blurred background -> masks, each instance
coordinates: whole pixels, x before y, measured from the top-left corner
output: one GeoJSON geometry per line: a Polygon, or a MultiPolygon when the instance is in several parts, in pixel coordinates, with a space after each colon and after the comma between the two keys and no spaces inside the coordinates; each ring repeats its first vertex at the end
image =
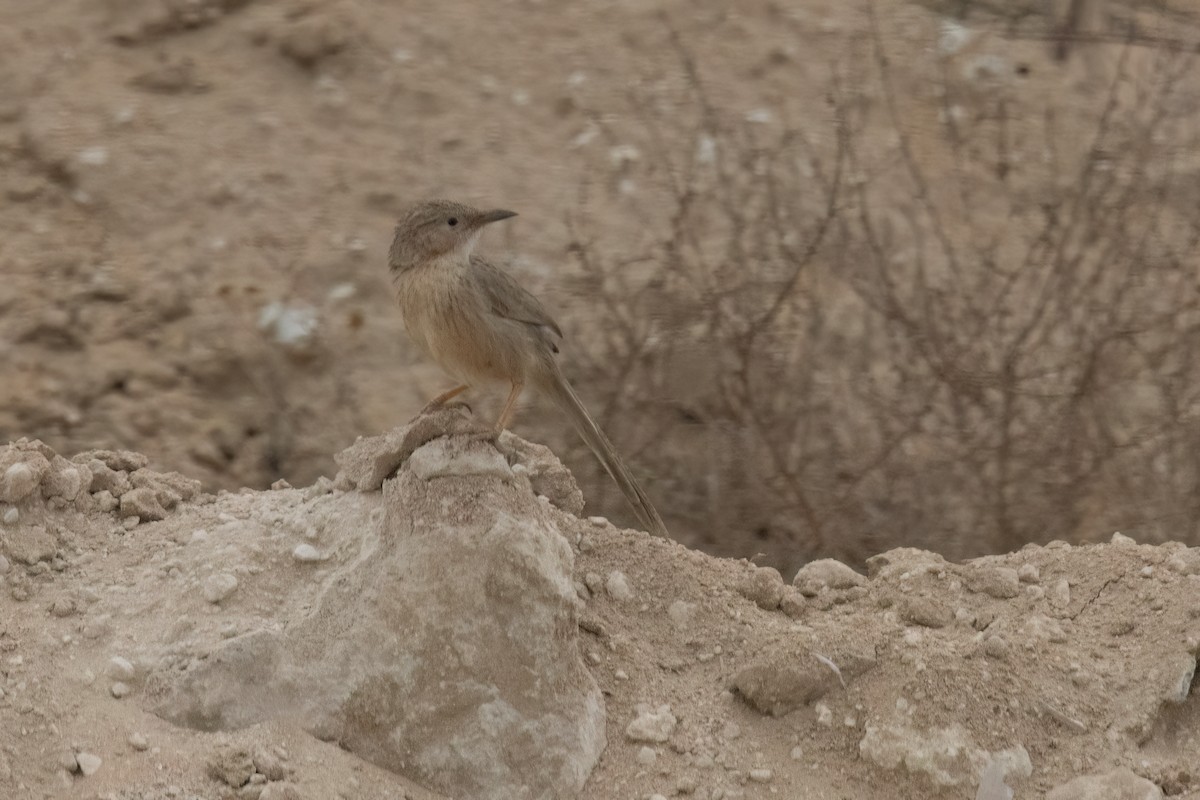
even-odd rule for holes
{"type": "MultiPolygon", "coordinates": [[[[280,477],[300,486],[334,470],[331,455],[354,440],[403,423],[450,382],[409,345],[386,278],[385,255],[399,211],[417,199],[444,197],[520,211],[481,244],[544,301],[566,329],[565,370],[652,495],[676,537],[688,545],[790,569],[820,554],[856,561],[893,546],[927,547],[954,558],[1014,549],[1030,541],[1103,539],[1117,529],[1140,540],[1200,542],[1200,14],[1192,0],[551,1],[4,0],[0,23],[0,439],[38,437],[65,453],[93,447],[131,448],[217,488],[264,487],[280,477]]],[[[514,430],[555,448],[580,479],[592,512],[631,522],[619,496],[556,410],[527,397],[514,430]]],[[[476,413],[495,415],[504,391],[473,395],[476,413]]]]}

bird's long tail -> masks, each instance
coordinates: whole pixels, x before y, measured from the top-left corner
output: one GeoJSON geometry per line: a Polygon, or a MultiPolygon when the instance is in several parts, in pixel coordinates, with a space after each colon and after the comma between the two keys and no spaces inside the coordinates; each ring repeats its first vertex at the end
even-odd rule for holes
{"type": "Polygon", "coordinates": [[[540,388],[547,395],[567,414],[576,430],[614,481],[646,530],[655,535],[667,537],[668,532],[660,516],[609,440],[588,412],[580,399],[558,368],[556,364],[552,364],[548,378],[540,388]]]}

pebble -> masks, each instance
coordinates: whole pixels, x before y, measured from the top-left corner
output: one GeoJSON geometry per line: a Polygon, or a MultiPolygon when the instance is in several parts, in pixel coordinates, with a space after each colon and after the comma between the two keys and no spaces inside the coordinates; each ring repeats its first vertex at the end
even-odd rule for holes
{"type": "Polygon", "coordinates": [[[796,746],[791,749],[790,754],[790,758],[795,761],[800,761],[803,757],[803,750],[800,746],[796,746]]]}
{"type": "Polygon", "coordinates": [[[112,684],[110,691],[113,697],[119,699],[123,698],[129,695],[131,691],[130,685],[120,681],[118,681],[112,684]]]}
{"type": "Polygon", "coordinates": [[[906,599],[901,608],[901,616],[907,622],[931,628],[942,628],[949,624],[955,617],[950,607],[931,597],[925,596],[914,596],[906,599]]]}
{"type": "Polygon", "coordinates": [[[81,773],[85,776],[90,776],[96,773],[102,764],[102,760],[99,756],[86,752],[80,752],[75,754],[76,759],[81,773]]]}
{"type": "Polygon", "coordinates": [[[607,592],[614,600],[623,601],[629,600],[633,598],[634,594],[625,575],[621,572],[617,570],[613,570],[608,575],[605,581],[605,588],[607,592]]]}
{"type": "Polygon", "coordinates": [[[0,554],[0,575],[4,575],[9,571],[10,567],[10,563],[6,557],[0,554]]]}
{"type": "Polygon", "coordinates": [[[1070,602],[1070,587],[1067,578],[1062,578],[1050,585],[1046,594],[1047,599],[1051,606],[1058,608],[1066,607],[1070,602]]]}
{"type": "Polygon", "coordinates": [[[1017,597],[1020,593],[1020,580],[1016,569],[1004,567],[979,567],[966,572],[964,579],[967,588],[973,592],[982,593],[998,599],[1006,599],[1017,597]]]}
{"type": "Polygon", "coordinates": [[[1112,545],[1129,546],[1136,545],[1136,541],[1130,537],[1118,532],[1114,532],[1114,533],[1110,540],[1112,545]]]}
{"type": "Polygon", "coordinates": [[[773,770],[762,768],[750,770],[749,775],[750,780],[759,783],[769,783],[773,778],[773,770]]]}
{"type": "Polygon", "coordinates": [[[805,596],[816,596],[823,588],[838,589],[845,589],[866,584],[866,578],[847,565],[834,559],[821,559],[803,565],[794,577],[792,583],[805,596]]]}
{"type": "Polygon", "coordinates": [[[16,525],[19,522],[20,516],[18,509],[14,507],[10,507],[4,512],[3,519],[4,524],[10,526],[16,525]]]}
{"type": "Polygon", "coordinates": [[[602,516],[588,516],[588,522],[595,527],[605,527],[608,523],[607,518],[602,516]]]}
{"type": "Polygon", "coordinates": [[[998,635],[993,635],[984,640],[983,647],[984,653],[988,656],[993,658],[1002,659],[1007,656],[1009,647],[1008,642],[1002,637],[998,635]]]}
{"type": "Polygon", "coordinates": [[[652,766],[656,761],[657,755],[654,749],[648,746],[643,746],[638,750],[637,759],[638,763],[644,766],[652,766]]]}
{"type": "Polygon", "coordinates": [[[651,742],[666,742],[674,730],[678,720],[672,713],[669,705],[663,704],[654,709],[642,703],[637,708],[638,716],[630,722],[625,731],[627,738],[632,741],[651,742]]]}
{"type": "Polygon", "coordinates": [[[149,744],[147,739],[141,732],[132,732],[127,739],[129,745],[135,750],[140,752],[149,749],[149,744]]]}
{"type": "Polygon", "coordinates": [[[30,494],[37,486],[39,477],[32,467],[23,461],[19,461],[8,467],[0,481],[0,499],[12,503],[22,500],[30,494]]]}
{"type": "Polygon", "coordinates": [[[614,672],[614,677],[616,680],[623,681],[628,680],[629,676],[623,669],[619,669],[614,672]]]}
{"type": "Polygon", "coordinates": [[[1024,583],[1037,583],[1041,577],[1037,566],[1031,563],[1027,563],[1020,566],[1017,571],[1019,580],[1024,583]]]}
{"type": "Polygon", "coordinates": [[[122,681],[129,681],[133,679],[135,675],[135,669],[133,664],[127,659],[118,655],[110,658],[106,670],[106,674],[115,680],[122,681]]]}
{"type": "Polygon", "coordinates": [[[312,544],[303,543],[296,546],[292,552],[293,559],[299,562],[317,562],[323,560],[323,556],[312,544]]]}
{"type": "Polygon", "coordinates": [[[765,610],[773,610],[778,608],[783,597],[785,584],[778,570],[770,567],[754,568],[750,574],[743,579],[739,587],[739,591],[744,597],[765,610]]]}
{"type": "Polygon", "coordinates": [[[219,603],[230,596],[238,587],[238,579],[230,573],[218,573],[206,578],[202,590],[205,600],[214,604],[219,603]]]}

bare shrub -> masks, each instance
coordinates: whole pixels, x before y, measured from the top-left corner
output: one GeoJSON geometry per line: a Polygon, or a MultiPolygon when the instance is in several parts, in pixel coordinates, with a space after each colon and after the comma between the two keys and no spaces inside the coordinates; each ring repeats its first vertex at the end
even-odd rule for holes
{"type": "MultiPolygon", "coordinates": [[[[821,554],[857,560],[890,545],[924,546],[958,557],[1015,548],[1028,541],[1107,535],[1117,528],[1141,537],[1197,540],[1200,517],[1200,296],[1196,258],[1200,216],[1195,190],[1196,101],[1182,80],[1198,66],[1189,54],[1123,49],[1083,141],[1060,127],[1054,108],[1000,80],[981,93],[977,80],[941,68],[943,110],[936,128],[914,137],[882,36],[872,30],[831,77],[819,136],[785,122],[776,129],[735,118],[712,102],[695,57],[672,33],[685,93],[667,110],[652,96],[630,95],[638,129],[617,134],[604,119],[595,122],[613,144],[635,135],[646,179],[664,192],[647,202],[630,195],[629,208],[647,219],[646,238],[619,251],[597,245],[582,213],[571,217],[578,292],[602,310],[573,336],[572,361],[587,395],[606,397],[601,420],[637,464],[677,536],[717,552],[750,555],[759,550],[784,567],[821,554]]],[[[623,191],[620,177],[585,191],[623,191]]]]}

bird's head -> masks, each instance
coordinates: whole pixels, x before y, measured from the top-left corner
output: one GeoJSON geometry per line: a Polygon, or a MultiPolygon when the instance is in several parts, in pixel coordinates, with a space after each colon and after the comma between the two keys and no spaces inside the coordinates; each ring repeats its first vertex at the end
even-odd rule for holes
{"type": "Polygon", "coordinates": [[[444,200],[433,200],[417,204],[405,213],[396,226],[394,239],[389,252],[389,268],[394,272],[400,272],[431,260],[458,253],[467,258],[486,224],[517,216],[515,212],[499,209],[484,211],[456,202],[444,200]]]}

